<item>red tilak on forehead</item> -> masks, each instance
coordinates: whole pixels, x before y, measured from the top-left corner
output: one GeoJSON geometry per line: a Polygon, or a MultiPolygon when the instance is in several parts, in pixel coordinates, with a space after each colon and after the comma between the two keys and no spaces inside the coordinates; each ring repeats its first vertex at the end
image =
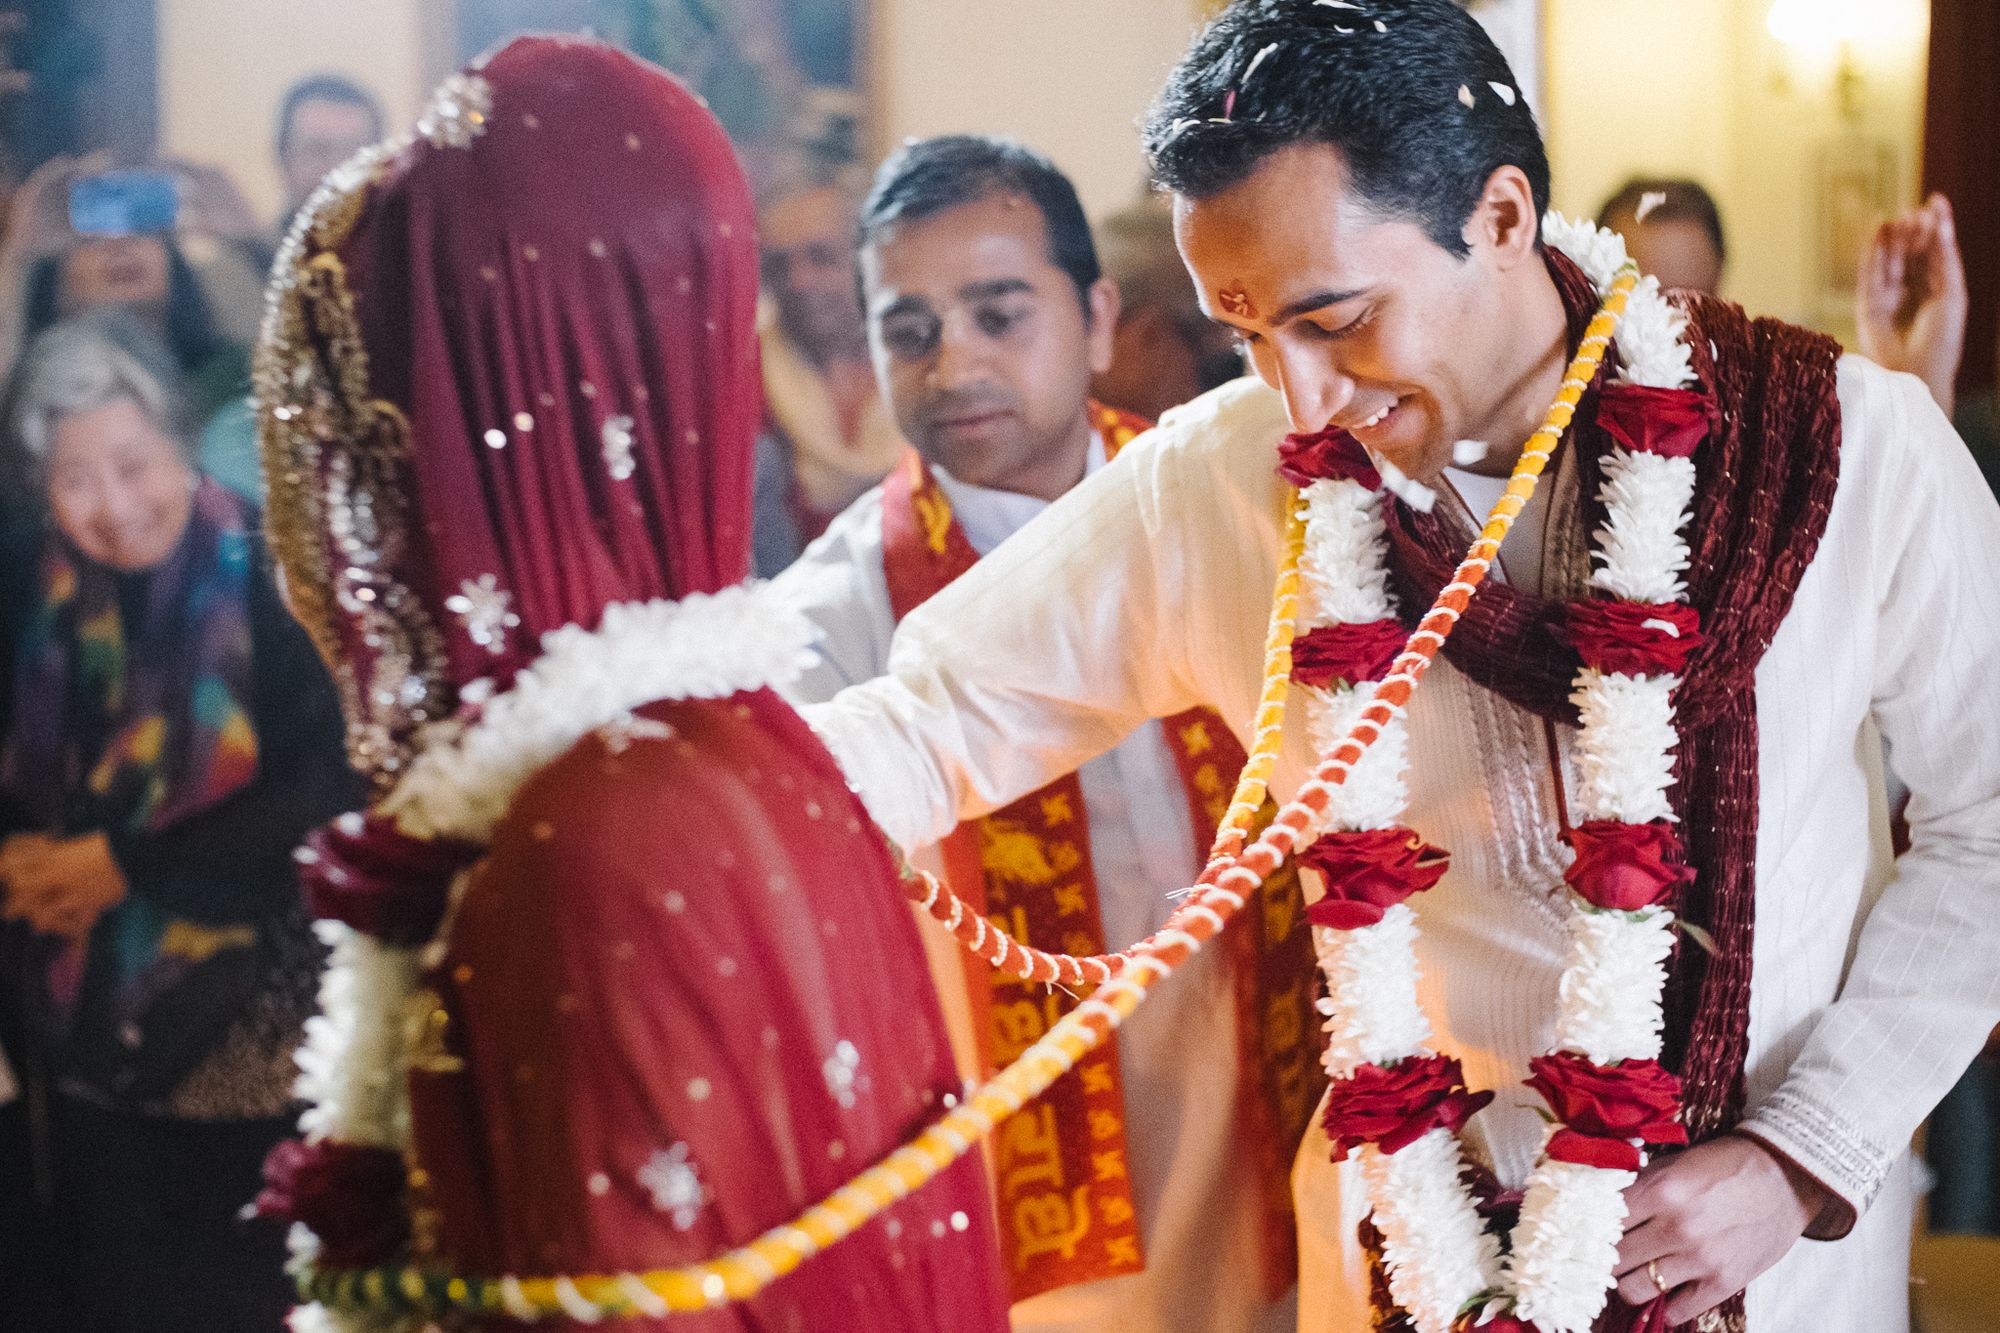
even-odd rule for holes
{"type": "Polygon", "coordinates": [[[1257,308],[1240,282],[1219,292],[1217,298],[1221,309],[1226,313],[1239,318],[1255,319],[1259,317],[1257,308]]]}

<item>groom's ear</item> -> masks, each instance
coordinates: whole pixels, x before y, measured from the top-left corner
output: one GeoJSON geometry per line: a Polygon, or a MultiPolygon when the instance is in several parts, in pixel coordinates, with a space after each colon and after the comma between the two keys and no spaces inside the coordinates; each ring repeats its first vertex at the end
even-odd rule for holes
{"type": "Polygon", "coordinates": [[[1461,235],[1471,249],[1489,253],[1497,267],[1508,270],[1534,255],[1539,233],[1539,220],[1532,187],[1525,173],[1515,165],[1502,165],[1488,177],[1480,197],[1461,235]]]}

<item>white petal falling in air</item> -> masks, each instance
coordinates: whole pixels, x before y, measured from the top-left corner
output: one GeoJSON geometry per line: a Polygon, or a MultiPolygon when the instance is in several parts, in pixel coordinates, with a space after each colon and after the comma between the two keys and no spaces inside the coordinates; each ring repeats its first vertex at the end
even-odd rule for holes
{"type": "Polygon", "coordinates": [[[1383,460],[1378,462],[1378,470],[1385,486],[1413,509],[1423,513],[1430,513],[1437,501],[1437,493],[1427,485],[1411,478],[1393,464],[1383,460]]]}

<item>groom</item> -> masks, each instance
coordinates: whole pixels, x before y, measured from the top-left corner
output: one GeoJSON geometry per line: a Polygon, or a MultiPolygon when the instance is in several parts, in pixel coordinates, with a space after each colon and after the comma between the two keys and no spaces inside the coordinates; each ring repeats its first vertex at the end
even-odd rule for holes
{"type": "MultiPolygon", "coordinates": [[[[1610,1318],[1623,1328],[1636,1308],[1695,1329],[1867,1333],[1906,1328],[1913,1132],[2000,1019],[2000,722],[1986,695],[2000,662],[2000,517],[1967,454],[1917,382],[1841,356],[1830,339],[1685,297],[1697,420],[1638,422],[1638,429],[1698,437],[1685,599],[1701,630],[1673,699],[1671,822],[1694,875],[1676,907],[1692,927],[1670,963],[1665,1063],[1680,1076],[1689,1150],[1657,1158],[1629,1190],[1610,1318]],[[1872,765],[1879,730],[1912,789],[1912,851],[1892,865],[1872,765]]],[[[1540,232],[1549,176],[1541,138],[1507,65],[1474,21],[1449,0],[1239,0],[1199,38],[1160,96],[1145,132],[1156,178],[1174,194],[1178,239],[1206,311],[1243,341],[1264,385],[1229,385],[1176,414],[901,623],[885,676],[808,712],[888,833],[917,845],[1074,767],[1146,719],[1206,705],[1247,734],[1260,684],[1260,649],[1291,490],[1275,471],[1285,430],[1361,448],[1400,498],[1384,502],[1391,585],[1407,618],[1435,596],[1552,400],[1597,303],[1590,238],[1561,255],[1540,232]]],[[[1591,385],[1542,485],[1411,710],[1408,825],[1454,854],[1448,874],[1418,899],[1420,996],[1439,1048],[1499,1098],[1463,1130],[1503,1208],[1548,1137],[1520,1082],[1552,1046],[1566,952],[1562,837],[1582,815],[1570,604],[1587,603],[1611,437],[1602,378],[1591,385]]],[[[1372,1289],[1358,1174],[1316,1133],[1303,1145],[1294,1177],[1302,1239],[1302,1328],[1367,1328],[1387,1293],[1372,1289]]],[[[1273,792],[1290,797],[1317,757],[1294,704],[1273,792]]]]}

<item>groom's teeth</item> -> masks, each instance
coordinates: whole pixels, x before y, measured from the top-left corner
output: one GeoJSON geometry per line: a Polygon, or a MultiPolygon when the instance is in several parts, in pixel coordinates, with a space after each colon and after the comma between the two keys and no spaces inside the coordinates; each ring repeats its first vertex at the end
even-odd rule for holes
{"type": "Polygon", "coordinates": [[[1360,429],[1368,429],[1380,423],[1393,410],[1394,404],[1389,404],[1361,424],[1360,429]]]}

